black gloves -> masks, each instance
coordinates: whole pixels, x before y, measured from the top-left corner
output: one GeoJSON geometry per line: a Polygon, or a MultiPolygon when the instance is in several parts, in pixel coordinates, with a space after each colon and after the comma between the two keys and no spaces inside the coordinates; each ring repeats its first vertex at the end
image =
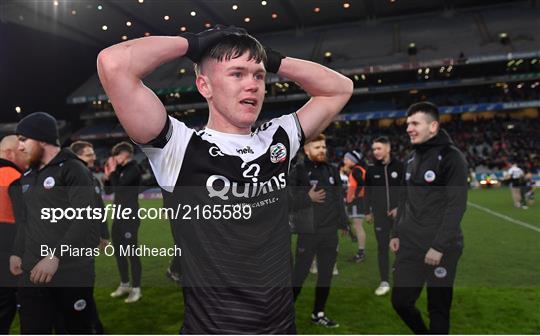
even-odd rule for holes
{"type": "Polygon", "coordinates": [[[286,57],[285,56],[278,52],[267,47],[265,47],[266,54],[267,56],[267,60],[265,64],[265,69],[266,67],[267,72],[276,73],[277,73],[281,64],[282,59],[286,57]]]}
{"type": "Polygon", "coordinates": [[[215,25],[215,27],[195,34],[191,33],[184,33],[179,35],[188,40],[188,49],[185,56],[189,57],[194,62],[198,62],[205,51],[219,42],[224,36],[231,35],[246,35],[247,33],[245,29],[232,26],[215,25]]]}
{"type": "MultiPolygon", "coordinates": [[[[223,37],[230,35],[247,35],[247,31],[245,29],[232,26],[215,25],[215,27],[195,34],[191,33],[184,33],[179,35],[188,40],[188,49],[185,56],[189,58],[195,63],[199,61],[205,51],[217,44],[223,37]]],[[[281,64],[281,60],[285,57],[280,53],[269,48],[265,48],[267,56],[267,60],[265,64],[265,67],[268,72],[277,73],[281,64]]]]}

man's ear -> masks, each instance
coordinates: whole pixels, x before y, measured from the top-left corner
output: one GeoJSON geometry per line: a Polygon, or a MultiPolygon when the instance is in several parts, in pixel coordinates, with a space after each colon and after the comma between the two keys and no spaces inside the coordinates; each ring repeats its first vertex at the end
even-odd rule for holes
{"type": "Polygon", "coordinates": [[[205,75],[202,74],[198,75],[195,82],[198,90],[203,97],[207,99],[211,98],[212,96],[212,89],[211,84],[208,77],[205,75]]]}
{"type": "Polygon", "coordinates": [[[430,132],[432,133],[436,133],[438,131],[439,127],[439,122],[435,120],[430,123],[430,132]]]}

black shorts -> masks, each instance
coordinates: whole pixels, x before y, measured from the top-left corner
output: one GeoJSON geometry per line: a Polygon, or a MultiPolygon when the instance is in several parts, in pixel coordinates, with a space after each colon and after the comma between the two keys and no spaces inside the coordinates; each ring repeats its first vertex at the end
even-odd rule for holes
{"type": "Polygon", "coordinates": [[[349,218],[355,219],[356,218],[362,219],[365,217],[364,204],[363,200],[355,200],[351,203],[347,204],[347,211],[349,218]]]}

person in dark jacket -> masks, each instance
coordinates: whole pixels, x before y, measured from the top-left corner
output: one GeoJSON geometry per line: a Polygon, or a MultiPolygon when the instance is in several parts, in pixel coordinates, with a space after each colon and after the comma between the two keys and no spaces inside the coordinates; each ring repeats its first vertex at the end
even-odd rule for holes
{"type": "Polygon", "coordinates": [[[35,112],[20,120],[16,130],[19,140],[19,148],[25,156],[30,167],[19,180],[22,204],[16,204],[22,212],[14,212],[19,225],[10,261],[10,270],[13,275],[20,275],[18,294],[20,310],[21,334],[51,334],[58,310],[65,324],[65,332],[88,334],[92,332],[92,315],[87,305],[92,299],[95,274],[94,269],[95,248],[98,243],[98,221],[83,215],[72,216],[73,212],[67,210],[91,209],[96,206],[91,176],[84,163],[69,149],[60,149],[56,119],[45,112],[35,112]],[[64,211],[64,216],[57,214],[58,209],[64,211]],[[56,218],[53,218],[51,209],[55,209],[56,218]]]}
{"type": "MultiPolygon", "coordinates": [[[[138,196],[142,173],[141,168],[133,158],[133,146],[127,142],[121,142],[112,147],[112,156],[106,161],[104,180],[106,193],[115,193],[114,200],[114,204],[120,206],[125,209],[131,209],[131,214],[137,214],[139,209],[138,196]]],[[[142,297],[141,290],[141,276],[142,270],[140,257],[136,255],[125,256],[120,254],[120,246],[135,248],[138,244],[138,232],[140,224],[140,218],[136,217],[128,220],[114,218],[112,230],[112,242],[114,247],[116,260],[120,275],[121,282],[118,288],[109,295],[114,298],[120,297],[129,294],[124,303],[133,303],[138,301],[142,297]],[[131,285],[128,270],[131,265],[131,285]]]]}
{"type": "Polygon", "coordinates": [[[448,334],[450,326],[450,311],[457,266],[463,247],[463,237],[460,224],[466,209],[467,199],[467,165],[464,155],[453,143],[446,131],[440,128],[438,107],[428,101],[411,105],[407,113],[407,131],[414,149],[406,162],[405,171],[405,187],[398,210],[398,221],[389,246],[396,254],[392,295],[392,302],[394,309],[411,330],[417,334],[448,334]],[[425,325],[420,312],[415,305],[425,283],[427,285],[429,322],[429,328],[425,325]]]}
{"type": "MultiPolygon", "coordinates": [[[[70,148],[77,156],[81,160],[86,164],[90,171],[94,168],[96,157],[92,144],[85,141],[76,141],[70,145],[70,148]]],[[[89,309],[92,309],[93,317],[93,334],[103,334],[105,333],[103,325],[100,319],[95,300],[90,303],[89,309]]],[[[107,221],[100,221],[100,239],[99,246],[102,251],[109,243],[110,236],[107,221]]],[[[96,203],[99,208],[104,209],[105,207],[102,197],[102,185],[98,179],[91,172],[96,198],[96,203]]]]}
{"type": "Polygon", "coordinates": [[[391,156],[391,145],[389,139],[384,136],[373,139],[372,149],[375,162],[367,166],[366,175],[366,187],[365,198],[366,222],[371,222],[374,218],[374,228],[378,249],[378,264],[381,282],[379,286],[375,291],[376,296],[381,296],[386,294],[390,291],[389,278],[389,248],[390,234],[397,212],[400,188],[403,178],[403,164],[391,156]]]}
{"type": "Polygon", "coordinates": [[[305,145],[304,149],[306,157],[303,163],[299,163],[295,168],[295,172],[291,173],[291,185],[293,189],[293,203],[295,209],[304,208],[312,212],[310,228],[298,234],[295,263],[292,277],[294,298],[296,300],[309,271],[313,258],[317,256],[318,268],[317,283],[315,293],[315,302],[311,318],[313,323],[326,327],[339,327],[338,323],[328,318],[325,313],[325,307],[330,289],[333,268],[337,258],[338,236],[338,229],[348,230],[348,226],[343,197],[342,184],[338,170],[327,162],[325,136],[321,134],[313,140],[305,145]]]}
{"type": "Polygon", "coordinates": [[[17,227],[16,217],[14,213],[17,209],[13,206],[16,203],[13,201],[15,190],[22,171],[24,171],[26,165],[22,156],[22,152],[18,151],[18,140],[16,135],[7,135],[0,142],[0,334],[9,334],[9,330],[16,313],[16,292],[17,278],[9,272],[9,259],[15,238],[17,227]]]}

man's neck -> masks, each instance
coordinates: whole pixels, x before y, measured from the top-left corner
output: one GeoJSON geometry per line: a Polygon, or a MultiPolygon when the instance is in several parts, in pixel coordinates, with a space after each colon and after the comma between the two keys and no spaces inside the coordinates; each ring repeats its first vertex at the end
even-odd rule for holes
{"type": "Polygon", "coordinates": [[[383,157],[382,163],[385,165],[389,163],[391,158],[391,156],[390,155],[386,156],[384,159],[383,157]]]}
{"type": "Polygon", "coordinates": [[[206,127],[213,130],[223,133],[235,134],[240,135],[247,135],[251,134],[251,126],[243,127],[238,127],[232,124],[225,118],[224,118],[222,114],[218,112],[210,110],[208,121],[206,127]]]}
{"type": "Polygon", "coordinates": [[[46,147],[44,150],[43,157],[42,157],[39,169],[41,169],[49,163],[53,158],[57,156],[61,149],[60,148],[55,146],[50,146],[52,147],[46,147]]]}

